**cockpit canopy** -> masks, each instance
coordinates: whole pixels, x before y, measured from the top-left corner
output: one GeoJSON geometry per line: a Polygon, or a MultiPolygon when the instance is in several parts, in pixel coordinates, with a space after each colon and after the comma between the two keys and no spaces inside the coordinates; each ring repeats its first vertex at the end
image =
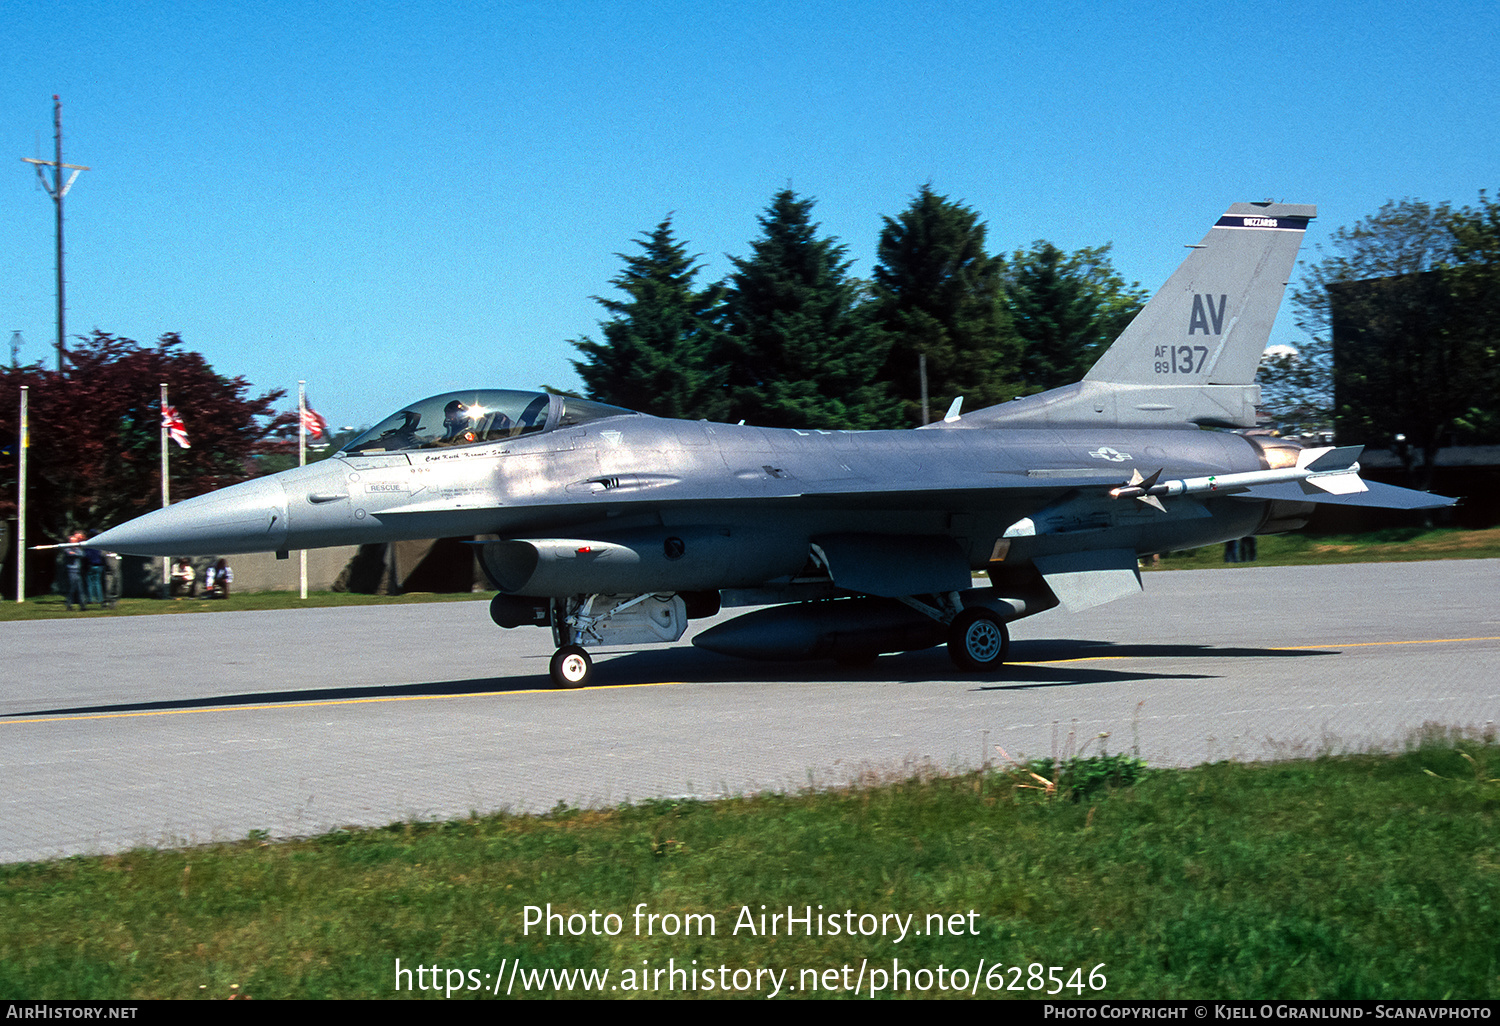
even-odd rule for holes
{"type": "Polygon", "coordinates": [[[342,455],[370,454],[482,444],[620,415],[635,415],[632,411],[592,401],[543,393],[509,390],[487,389],[444,393],[404,407],[342,447],[342,455]]]}

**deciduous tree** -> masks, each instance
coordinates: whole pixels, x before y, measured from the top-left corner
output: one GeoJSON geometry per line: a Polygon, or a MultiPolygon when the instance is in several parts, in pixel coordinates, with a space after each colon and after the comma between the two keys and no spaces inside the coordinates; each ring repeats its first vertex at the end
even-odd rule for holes
{"type": "Polygon", "coordinates": [[[1458,436],[1465,441],[1486,444],[1500,443],[1500,200],[1493,200],[1482,190],[1477,205],[1456,210],[1453,217],[1454,264],[1448,277],[1456,316],[1473,352],[1473,361],[1488,371],[1479,391],[1480,401],[1454,419],[1458,436]]]}
{"type": "Polygon", "coordinates": [[[1487,441],[1494,430],[1497,405],[1496,323],[1497,215],[1483,193],[1478,207],[1455,210],[1448,202],[1435,205],[1412,199],[1388,202],[1379,212],[1332,234],[1328,252],[1305,272],[1302,285],[1294,294],[1300,325],[1313,337],[1302,357],[1331,368],[1331,379],[1315,382],[1331,397],[1336,428],[1341,437],[1391,447],[1404,457],[1418,487],[1427,487],[1438,448],[1456,441],[1487,441]]]}
{"type": "MultiPolygon", "coordinates": [[[[251,459],[275,433],[295,423],[295,414],[276,414],[272,407],[285,393],[276,391],[253,397],[244,378],[225,378],[214,371],[200,354],[186,350],[177,334],[166,334],[153,346],[97,331],[69,349],[69,364],[61,374],[34,368],[0,371],[0,434],[16,437],[19,385],[29,385],[28,516],[32,541],[60,540],[73,530],[97,531],[157,507],[160,502],[160,383],[169,385],[169,399],[185,423],[191,448],[171,447],[171,498],[178,500],[246,480],[257,473],[251,459]]],[[[3,464],[8,485],[0,502],[0,512],[14,516],[16,459],[13,453],[3,464]]]]}

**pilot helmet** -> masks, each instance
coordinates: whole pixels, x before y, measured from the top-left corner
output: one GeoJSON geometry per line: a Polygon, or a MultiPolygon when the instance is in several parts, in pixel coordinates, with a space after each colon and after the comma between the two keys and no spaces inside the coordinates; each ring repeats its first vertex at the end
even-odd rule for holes
{"type": "Polygon", "coordinates": [[[468,406],[459,400],[455,399],[448,402],[444,408],[444,439],[455,440],[461,438],[472,441],[474,437],[470,429],[471,419],[468,406]]]}

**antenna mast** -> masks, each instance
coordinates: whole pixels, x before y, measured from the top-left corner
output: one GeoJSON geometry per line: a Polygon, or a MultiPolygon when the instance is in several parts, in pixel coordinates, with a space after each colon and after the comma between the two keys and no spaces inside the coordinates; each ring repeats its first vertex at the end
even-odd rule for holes
{"type": "Polygon", "coordinates": [[[57,369],[60,374],[63,370],[65,352],[65,292],[63,226],[64,222],[63,199],[82,170],[88,171],[89,167],[63,164],[62,157],[61,106],[59,97],[54,95],[55,161],[44,161],[32,158],[21,158],[26,162],[33,164],[43,186],[54,200],[56,220],[57,361],[57,369]],[[53,180],[49,183],[42,168],[53,167],[53,180]],[[65,168],[73,172],[64,184],[62,173],[65,168]]]}

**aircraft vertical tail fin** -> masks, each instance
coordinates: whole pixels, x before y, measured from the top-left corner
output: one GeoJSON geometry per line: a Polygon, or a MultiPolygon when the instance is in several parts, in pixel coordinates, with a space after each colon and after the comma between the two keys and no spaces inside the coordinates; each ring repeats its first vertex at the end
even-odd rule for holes
{"type": "Polygon", "coordinates": [[[1126,426],[1165,426],[1175,424],[1253,428],[1259,394],[1255,376],[1308,223],[1316,214],[1315,206],[1267,203],[1236,203],[1216,224],[1079,383],[966,415],[963,426],[1038,424],[1110,424],[1126,426]]]}

